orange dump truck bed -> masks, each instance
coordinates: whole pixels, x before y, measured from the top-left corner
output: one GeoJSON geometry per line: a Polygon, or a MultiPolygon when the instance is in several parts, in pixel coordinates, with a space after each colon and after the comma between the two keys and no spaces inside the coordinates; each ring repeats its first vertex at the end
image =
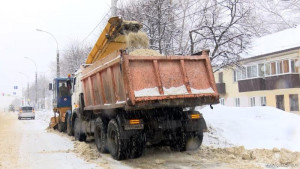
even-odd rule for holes
{"type": "Polygon", "coordinates": [[[83,70],[81,79],[83,84],[85,106],[85,110],[96,110],[118,108],[123,108],[127,110],[136,109],[148,109],[162,107],[186,107],[217,103],[219,98],[216,87],[210,62],[207,51],[203,51],[201,56],[133,56],[117,53],[98,61],[83,70]]]}

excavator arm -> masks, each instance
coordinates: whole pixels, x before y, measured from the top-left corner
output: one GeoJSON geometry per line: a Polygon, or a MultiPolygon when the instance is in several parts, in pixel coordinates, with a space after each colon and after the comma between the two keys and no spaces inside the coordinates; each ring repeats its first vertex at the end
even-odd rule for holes
{"type": "Polygon", "coordinates": [[[126,42],[125,34],[127,34],[130,32],[138,32],[142,27],[143,26],[139,23],[134,21],[123,21],[121,18],[117,17],[114,17],[110,18],[106,26],[97,41],[92,50],[88,56],[86,62],[86,64],[91,64],[107,56],[111,53],[117,50],[124,49],[127,47],[126,42]]]}

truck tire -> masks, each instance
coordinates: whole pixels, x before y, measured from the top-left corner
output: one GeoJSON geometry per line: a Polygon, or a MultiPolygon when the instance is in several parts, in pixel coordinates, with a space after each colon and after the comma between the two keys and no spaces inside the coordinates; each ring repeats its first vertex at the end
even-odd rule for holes
{"type": "Polygon", "coordinates": [[[107,134],[107,142],[109,151],[113,158],[117,160],[123,160],[127,158],[128,152],[126,150],[127,141],[125,139],[121,139],[121,136],[120,127],[115,119],[111,119],[108,125],[107,134]]]}
{"type": "Polygon", "coordinates": [[[103,121],[100,117],[96,119],[95,125],[95,129],[94,133],[95,143],[97,148],[100,153],[105,153],[109,152],[107,150],[107,138],[106,140],[107,136],[107,127],[103,122],[103,121]]]}
{"type": "Polygon", "coordinates": [[[66,128],[67,128],[66,131],[67,129],[67,134],[70,136],[74,135],[74,131],[71,124],[71,115],[69,114],[66,115],[66,120],[65,120],[67,125],[66,128]]]}
{"type": "Polygon", "coordinates": [[[75,119],[74,126],[74,134],[75,140],[81,141],[85,141],[86,140],[86,136],[82,131],[81,126],[81,122],[80,118],[76,117],[75,119]]]}
{"type": "Polygon", "coordinates": [[[61,132],[65,132],[66,128],[66,123],[61,121],[61,117],[59,116],[61,116],[59,112],[58,128],[58,131],[61,132]]]}
{"type": "Polygon", "coordinates": [[[170,143],[170,146],[171,150],[176,151],[181,151],[179,152],[185,151],[194,150],[198,149],[201,145],[203,140],[203,132],[202,132],[198,134],[190,133],[182,133],[170,143]]]}
{"type": "Polygon", "coordinates": [[[190,139],[193,139],[194,144],[192,145],[187,145],[189,146],[185,149],[190,150],[196,150],[202,145],[203,137],[203,132],[201,132],[201,133],[193,135],[194,136],[190,139]]]}
{"type": "Polygon", "coordinates": [[[145,141],[144,136],[141,132],[140,134],[138,134],[132,137],[130,144],[131,142],[131,148],[130,146],[131,151],[130,156],[132,158],[137,158],[141,156],[142,156],[143,153],[145,148],[145,141]]]}
{"type": "Polygon", "coordinates": [[[186,151],[186,144],[187,140],[186,136],[187,137],[185,133],[182,133],[178,135],[177,136],[176,138],[171,140],[170,145],[171,150],[176,151],[181,151],[179,152],[186,151]]]}

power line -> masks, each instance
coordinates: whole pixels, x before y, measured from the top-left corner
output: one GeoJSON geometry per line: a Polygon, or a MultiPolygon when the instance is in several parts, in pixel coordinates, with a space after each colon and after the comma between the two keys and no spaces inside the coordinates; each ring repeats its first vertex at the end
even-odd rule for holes
{"type": "Polygon", "coordinates": [[[81,43],[85,43],[83,42],[87,40],[88,37],[89,39],[89,37],[96,29],[104,20],[108,15],[109,13],[108,11],[100,21],[92,30],[81,42],[81,43]]]}

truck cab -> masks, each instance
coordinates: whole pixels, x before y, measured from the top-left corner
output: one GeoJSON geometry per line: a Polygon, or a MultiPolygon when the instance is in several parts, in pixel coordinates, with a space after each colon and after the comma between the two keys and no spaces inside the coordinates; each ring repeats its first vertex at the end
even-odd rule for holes
{"type": "Polygon", "coordinates": [[[71,111],[72,101],[71,103],[72,87],[72,83],[73,79],[70,77],[66,77],[68,78],[55,78],[53,81],[53,86],[50,82],[49,86],[49,90],[53,90],[53,105],[54,117],[51,118],[50,127],[54,127],[55,129],[56,125],[60,131],[64,131],[66,127],[66,115],[67,111],[71,111]],[[56,117],[56,112],[58,115],[58,117],[56,117]]]}
{"type": "Polygon", "coordinates": [[[72,108],[72,112],[75,109],[79,108],[80,104],[80,93],[84,92],[82,91],[82,87],[80,79],[81,79],[82,68],[81,68],[74,73],[74,78],[72,80],[72,94],[71,98],[72,108]]]}
{"type": "Polygon", "coordinates": [[[71,83],[69,82],[70,78],[55,78],[53,81],[53,106],[58,108],[65,107],[71,107],[71,83]]]}

